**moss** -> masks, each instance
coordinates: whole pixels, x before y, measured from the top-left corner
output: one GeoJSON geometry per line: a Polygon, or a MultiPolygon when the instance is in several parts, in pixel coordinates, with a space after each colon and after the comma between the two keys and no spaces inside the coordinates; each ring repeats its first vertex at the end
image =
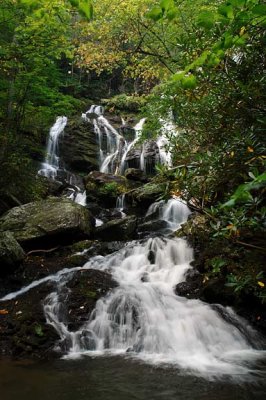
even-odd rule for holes
{"type": "Polygon", "coordinates": [[[98,297],[96,292],[92,291],[87,291],[89,290],[85,291],[84,293],[87,297],[92,298],[94,299],[98,297]]]}
{"type": "MultiPolygon", "coordinates": [[[[92,246],[94,242],[90,240],[85,240],[75,243],[69,247],[70,251],[74,253],[79,252],[81,252],[88,249],[92,246]]],[[[75,257],[75,255],[71,256],[74,257],[75,257]]]]}

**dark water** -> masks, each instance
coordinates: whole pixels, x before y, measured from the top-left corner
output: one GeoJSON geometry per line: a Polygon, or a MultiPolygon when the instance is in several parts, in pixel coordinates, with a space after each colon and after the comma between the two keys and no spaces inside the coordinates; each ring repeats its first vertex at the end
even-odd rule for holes
{"type": "Polygon", "coordinates": [[[134,361],[118,357],[102,358],[87,358],[79,360],[59,360],[48,363],[40,363],[0,361],[0,400],[7,400],[116,400],[197,400],[262,399],[266,398],[266,382],[243,382],[239,384],[230,381],[228,377],[223,380],[215,381],[209,381],[202,378],[183,374],[176,369],[166,368],[157,368],[134,361]]]}

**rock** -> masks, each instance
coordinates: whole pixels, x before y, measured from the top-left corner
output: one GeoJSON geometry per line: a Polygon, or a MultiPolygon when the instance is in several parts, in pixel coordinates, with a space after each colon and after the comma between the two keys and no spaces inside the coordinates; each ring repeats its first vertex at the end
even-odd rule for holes
{"type": "Polygon", "coordinates": [[[119,128],[121,135],[128,141],[133,141],[135,137],[136,133],[136,132],[134,128],[129,126],[130,125],[124,125],[119,128]]]}
{"type": "Polygon", "coordinates": [[[150,183],[148,183],[138,188],[127,193],[126,194],[126,201],[145,208],[149,207],[150,205],[156,201],[157,201],[158,197],[163,194],[165,188],[164,184],[150,183]]]}
{"type": "Polygon", "coordinates": [[[88,172],[97,169],[99,165],[98,156],[99,151],[96,136],[94,132],[93,124],[80,118],[74,120],[70,120],[64,130],[64,134],[59,142],[59,151],[60,157],[67,169],[78,172],[88,172]]]}
{"type": "MultiPolygon", "coordinates": [[[[60,356],[69,349],[68,344],[61,341],[54,328],[46,323],[43,307],[43,302],[47,295],[58,289],[52,282],[46,282],[29,291],[13,300],[5,301],[1,301],[1,309],[6,311],[1,315],[0,344],[0,355],[18,358],[39,359],[47,359],[56,358],[60,356]]],[[[92,270],[77,271],[65,285],[63,288],[59,289],[58,294],[60,301],[60,320],[67,326],[70,331],[81,328],[84,322],[88,320],[97,300],[101,297],[107,294],[108,291],[117,286],[116,282],[112,279],[111,275],[105,272],[91,269],[92,270]]],[[[80,342],[87,348],[92,345],[88,332],[85,330],[81,333],[80,342]]]]}
{"type": "Polygon", "coordinates": [[[156,164],[159,160],[159,149],[157,144],[156,141],[149,140],[144,143],[144,148],[145,168],[145,172],[149,175],[154,175],[156,171],[155,170],[155,166],[156,164]]]}
{"type": "Polygon", "coordinates": [[[68,283],[67,281],[67,288],[71,290],[67,295],[65,303],[66,307],[65,313],[66,317],[66,321],[68,324],[68,328],[75,331],[79,329],[89,318],[90,313],[92,312],[98,299],[104,296],[113,288],[117,286],[117,284],[109,273],[91,269],[92,270],[78,271],[68,283]]]}
{"type": "Polygon", "coordinates": [[[94,171],[84,178],[85,183],[87,192],[87,199],[91,202],[97,203],[106,208],[114,208],[116,205],[117,197],[122,193],[128,190],[127,187],[127,181],[125,177],[117,175],[108,174],[97,171],[94,171]]]}
{"type": "Polygon", "coordinates": [[[0,219],[0,231],[11,231],[18,242],[27,248],[38,245],[44,246],[48,244],[63,243],[70,242],[79,238],[91,236],[92,230],[92,222],[93,218],[87,209],[75,203],[68,199],[62,198],[54,198],[52,197],[45,200],[29,203],[22,206],[13,208],[0,219]]]}
{"type": "Polygon", "coordinates": [[[128,240],[135,238],[137,225],[137,219],[131,216],[122,219],[110,221],[97,228],[96,227],[95,238],[105,241],[115,240],[119,240],[123,241],[128,240]]]}
{"type": "Polygon", "coordinates": [[[112,183],[114,182],[118,184],[119,185],[124,185],[126,184],[126,180],[125,177],[122,176],[109,174],[98,171],[92,171],[91,173],[84,178],[85,183],[87,186],[87,184],[92,182],[99,185],[108,183],[112,183]]]}
{"type": "Polygon", "coordinates": [[[126,168],[125,175],[126,179],[132,180],[135,181],[147,182],[147,179],[143,171],[139,169],[135,168],[128,168],[127,170],[126,168]]]}
{"type": "Polygon", "coordinates": [[[154,221],[149,221],[142,224],[138,226],[138,232],[142,232],[141,233],[145,232],[147,233],[154,232],[162,230],[162,231],[168,228],[168,224],[166,221],[162,220],[152,220],[154,221]]]}
{"type": "Polygon", "coordinates": [[[230,287],[226,287],[225,284],[226,282],[224,278],[213,278],[209,280],[208,280],[203,287],[203,289],[200,297],[202,300],[212,304],[216,304],[217,303],[221,304],[225,306],[234,304],[236,301],[236,295],[230,287]]]}
{"type": "Polygon", "coordinates": [[[176,285],[175,289],[175,293],[179,296],[185,297],[189,299],[198,299],[201,295],[203,288],[203,278],[201,274],[197,271],[194,269],[189,269],[186,275],[186,281],[180,283],[176,285]]]}
{"type": "Polygon", "coordinates": [[[183,224],[182,224],[180,229],[176,231],[175,235],[178,237],[182,237],[186,236],[191,244],[195,249],[199,246],[205,245],[206,241],[209,241],[209,235],[210,231],[208,218],[204,215],[198,213],[194,213],[189,216],[187,221],[183,224]]]}
{"type": "Polygon", "coordinates": [[[2,232],[0,235],[0,264],[1,268],[0,271],[0,275],[10,274],[14,269],[16,269],[23,260],[25,256],[25,254],[22,248],[16,240],[11,232],[2,232]]]}
{"type": "Polygon", "coordinates": [[[44,359],[59,356],[53,350],[55,343],[59,338],[52,326],[46,324],[42,302],[52,289],[50,283],[45,283],[13,300],[1,302],[1,309],[6,310],[6,314],[1,315],[0,346],[0,355],[18,358],[33,358],[44,359]]]}

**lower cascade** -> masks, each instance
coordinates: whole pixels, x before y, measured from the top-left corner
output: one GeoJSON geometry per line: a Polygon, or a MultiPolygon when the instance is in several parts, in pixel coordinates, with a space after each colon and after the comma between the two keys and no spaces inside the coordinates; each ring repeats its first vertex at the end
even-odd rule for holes
{"type": "MultiPolygon", "coordinates": [[[[185,281],[187,272],[192,268],[190,264],[193,259],[193,251],[185,240],[162,236],[140,241],[129,242],[124,248],[106,257],[98,256],[92,258],[81,269],[95,269],[111,273],[118,286],[105,297],[98,300],[94,310],[80,329],[76,331],[69,330],[67,323],[63,323],[65,284],[73,275],[73,270],[51,278],[57,282],[57,289],[45,299],[44,308],[47,322],[55,328],[67,350],[66,358],[75,358],[83,355],[126,354],[154,364],[168,364],[209,376],[227,374],[240,376],[252,371],[252,365],[265,355],[256,332],[250,327],[229,308],[218,306],[213,307],[199,300],[190,300],[177,296],[174,292],[175,284],[185,281]]],[[[166,206],[156,203],[153,207],[161,207],[160,218],[169,221],[170,226],[178,227],[187,217],[190,210],[181,202],[173,198],[166,206]]]]}

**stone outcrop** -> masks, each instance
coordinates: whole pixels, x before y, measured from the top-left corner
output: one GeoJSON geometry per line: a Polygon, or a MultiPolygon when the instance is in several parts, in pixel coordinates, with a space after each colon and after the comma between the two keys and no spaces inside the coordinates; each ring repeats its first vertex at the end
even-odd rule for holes
{"type": "Polygon", "coordinates": [[[93,218],[87,209],[75,203],[68,199],[51,197],[45,200],[29,203],[22,206],[13,208],[0,219],[0,231],[8,231],[12,232],[16,240],[23,246],[30,247],[41,243],[41,245],[70,242],[79,238],[87,237],[92,233],[93,218]]]}
{"type": "Polygon", "coordinates": [[[99,168],[98,153],[99,151],[93,125],[89,122],[85,121],[78,117],[77,119],[69,121],[59,142],[59,151],[60,157],[67,170],[78,172],[88,172],[99,168]]]}
{"type": "Polygon", "coordinates": [[[0,275],[5,275],[13,272],[13,270],[17,268],[23,260],[25,256],[25,254],[22,248],[19,244],[14,237],[12,233],[7,231],[0,233],[0,275]]]}
{"type": "Polygon", "coordinates": [[[129,203],[134,204],[137,206],[144,207],[145,209],[151,205],[153,203],[158,200],[158,199],[163,193],[165,188],[163,184],[152,183],[148,183],[136,189],[131,191],[126,194],[126,199],[129,203]]]}
{"type": "Polygon", "coordinates": [[[129,169],[126,169],[124,176],[125,174],[126,179],[134,181],[147,182],[147,179],[143,171],[139,169],[135,168],[127,168],[129,169]]]}
{"type": "Polygon", "coordinates": [[[96,238],[105,241],[119,240],[124,241],[134,239],[136,234],[137,225],[137,221],[136,217],[130,217],[132,216],[121,219],[110,221],[97,228],[95,234],[96,238]]]}

